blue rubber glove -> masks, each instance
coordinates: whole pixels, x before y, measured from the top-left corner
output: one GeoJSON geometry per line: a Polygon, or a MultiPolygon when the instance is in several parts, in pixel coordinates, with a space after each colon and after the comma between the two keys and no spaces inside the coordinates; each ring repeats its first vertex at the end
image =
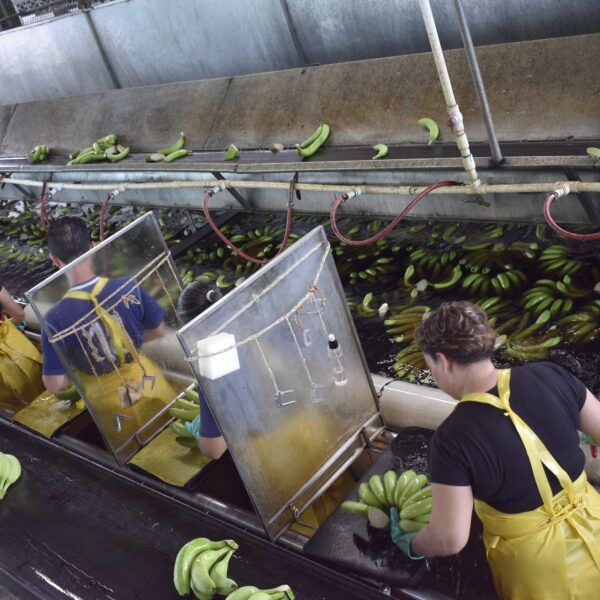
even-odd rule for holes
{"type": "Polygon", "coordinates": [[[415,536],[417,532],[406,532],[401,529],[399,523],[399,516],[397,508],[393,507],[390,511],[391,525],[391,537],[394,544],[398,546],[402,552],[404,552],[407,556],[413,560],[419,560],[425,558],[422,556],[413,554],[411,551],[410,546],[412,540],[415,536]]]}
{"type": "Polygon", "coordinates": [[[185,422],[185,427],[189,433],[193,435],[196,440],[198,440],[200,436],[201,417],[199,415],[191,421],[185,422]]]}

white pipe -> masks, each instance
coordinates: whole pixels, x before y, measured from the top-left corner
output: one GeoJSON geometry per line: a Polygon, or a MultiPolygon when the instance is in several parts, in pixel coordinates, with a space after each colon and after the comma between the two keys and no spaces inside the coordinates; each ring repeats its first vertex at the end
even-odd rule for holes
{"type": "MultiPolygon", "coordinates": [[[[571,192],[600,192],[600,182],[583,182],[579,181],[559,182],[546,182],[511,184],[480,184],[477,189],[466,185],[449,186],[435,189],[430,194],[479,195],[490,193],[551,193],[561,185],[568,185],[571,192]]],[[[177,181],[137,183],[93,183],[89,184],[49,182],[46,187],[55,191],[66,190],[116,191],[152,189],[187,189],[191,188],[206,189],[215,187],[216,180],[179,180],[177,181]]],[[[304,183],[298,182],[293,188],[301,191],[350,193],[359,189],[361,194],[384,195],[416,195],[428,186],[388,185],[366,185],[359,183],[330,184],[304,183]]],[[[219,180],[218,183],[226,188],[253,189],[274,189],[289,190],[290,184],[285,182],[252,180],[219,180]]],[[[43,181],[8,178],[0,178],[0,183],[42,188],[43,181]]]]}
{"type": "Polygon", "coordinates": [[[461,157],[470,185],[474,188],[479,188],[481,184],[476,168],[474,159],[470,150],[469,144],[465,130],[463,118],[455,98],[438,34],[429,0],[419,0],[421,10],[439,77],[448,110],[449,124],[454,134],[461,157]]]}

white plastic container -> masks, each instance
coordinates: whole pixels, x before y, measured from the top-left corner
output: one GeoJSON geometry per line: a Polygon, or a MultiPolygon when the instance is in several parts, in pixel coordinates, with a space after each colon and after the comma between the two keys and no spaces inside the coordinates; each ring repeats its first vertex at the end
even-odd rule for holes
{"type": "Polygon", "coordinates": [[[214,380],[240,369],[239,359],[237,349],[235,346],[236,341],[234,335],[223,332],[197,341],[198,365],[201,376],[209,379],[214,380]]]}

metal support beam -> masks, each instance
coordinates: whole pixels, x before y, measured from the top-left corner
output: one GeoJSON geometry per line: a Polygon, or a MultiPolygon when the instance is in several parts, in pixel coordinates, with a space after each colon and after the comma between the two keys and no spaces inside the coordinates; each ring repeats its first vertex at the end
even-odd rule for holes
{"type": "Polygon", "coordinates": [[[115,88],[120,89],[123,87],[116,74],[106,52],[102,41],[97,31],[90,14],[90,8],[85,8],[81,10],[85,17],[86,22],[90,30],[102,59],[104,65],[115,88]]]}
{"type": "MultiPolygon", "coordinates": [[[[593,194],[589,192],[575,192],[576,196],[587,215],[593,225],[600,225],[600,194],[598,193],[593,194]]],[[[565,175],[572,181],[581,181],[581,179],[576,171],[569,167],[565,167],[564,170],[565,175]]]]}
{"type": "MultiPolygon", "coordinates": [[[[234,188],[228,187],[227,190],[234,199],[246,210],[251,210],[251,206],[247,199],[246,199],[234,188]]],[[[216,171],[211,171],[212,175],[217,179],[221,181],[226,181],[226,179],[220,172],[216,171]]]]}
{"type": "Polygon", "coordinates": [[[499,165],[504,159],[497,138],[494,124],[478,62],[469,28],[464,11],[461,0],[453,0],[454,5],[457,15],[461,36],[466,53],[476,92],[483,115],[494,164],[499,165]]]}

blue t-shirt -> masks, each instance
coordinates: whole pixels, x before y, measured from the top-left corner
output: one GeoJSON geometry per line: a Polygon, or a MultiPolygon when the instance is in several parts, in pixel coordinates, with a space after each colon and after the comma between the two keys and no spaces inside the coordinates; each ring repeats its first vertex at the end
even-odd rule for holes
{"type": "Polygon", "coordinates": [[[216,423],[202,390],[198,390],[199,397],[201,421],[200,426],[200,436],[206,438],[212,438],[221,437],[222,435],[221,431],[216,423]]]}
{"type": "MultiPolygon", "coordinates": [[[[46,330],[42,330],[43,375],[63,375],[67,373],[57,353],[55,346],[59,345],[70,365],[83,372],[93,375],[94,369],[97,374],[107,373],[113,370],[113,363],[118,364],[118,360],[109,336],[101,322],[96,319],[95,323],[54,343],[50,343],[46,330]],[[88,360],[93,360],[93,369],[88,360]]],[[[153,297],[132,281],[124,288],[115,294],[103,307],[107,309],[124,295],[125,297],[110,313],[116,312],[115,320],[120,320],[135,348],[139,348],[144,341],[144,330],[156,329],[164,320],[164,311],[153,297]]],[[[44,318],[44,323],[53,336],[80,320],[91,311],[90,315],[81,324],[89,322],[97,318],[91,301],[72,298],[64,298],[47,312],[44,318]]],[[[128,281],[127,277],[110,279],[97,297],[100,303],[128,281]]],[[[70,291],[90,291],[100,278],[96,277],[86,283],[72,287],[70,291]]],[[[125,356],[126,362],[132,361],[132,357],[125,356]]]]}

